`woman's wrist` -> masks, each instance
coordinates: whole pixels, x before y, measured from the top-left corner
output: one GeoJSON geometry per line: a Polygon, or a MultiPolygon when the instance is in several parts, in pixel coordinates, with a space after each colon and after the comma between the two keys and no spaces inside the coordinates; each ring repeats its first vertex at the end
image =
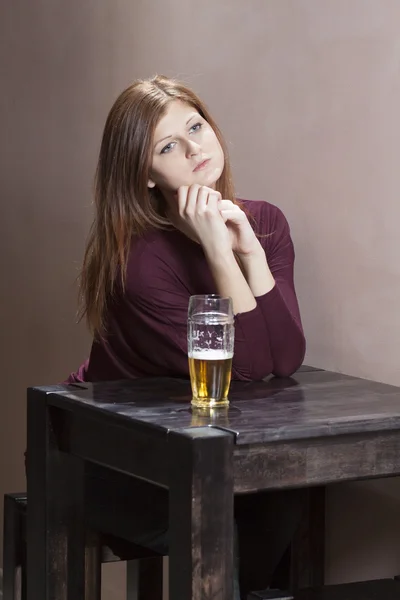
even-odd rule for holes
{"type": "Polygon", "coordinates": [[[243,273],[253,294],[256,298],[265,294],[272,290],[275,285],[275,280],[269,268],[264,249],[262,247],[260,243],[258,248],[254,252],[243,255],[238,255],[238,259],[243,273]]]}
{"type": "Polygon", "coordinates": [[[251,261],[265,259],[265,253],[263,248],[261,244],[256,237],[253,248],[249,252],[243,253],[235,252],[235,254],[240,261],[245,263],[251,261]]]}
{"type": "Polygon", "coordinates": [[[230,264],[235,261],[235,257],[231,247],[227,244],[216,243],[213,241],[210,243],[201,243],[202,247],[208,263],[212,262],[216,264],[227,265],[225,264],[230,264]]]}

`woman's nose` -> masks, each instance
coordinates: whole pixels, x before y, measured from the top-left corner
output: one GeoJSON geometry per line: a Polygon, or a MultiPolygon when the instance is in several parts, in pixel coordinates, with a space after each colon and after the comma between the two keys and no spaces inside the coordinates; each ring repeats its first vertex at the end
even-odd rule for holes
{"type": "Polygon", "coordinates": [[[191,140],[188,140],[186,154],[187,158],[201,154],[201,149],[200,145],[195,142],[191,140]]]}

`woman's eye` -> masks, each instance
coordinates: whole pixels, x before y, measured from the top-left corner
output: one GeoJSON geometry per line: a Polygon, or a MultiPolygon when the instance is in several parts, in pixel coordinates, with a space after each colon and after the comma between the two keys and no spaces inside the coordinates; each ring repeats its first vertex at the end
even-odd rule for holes
{"type": "Polygon", "coordinates": [[[164,154],[170,152],[173,148],[175,146],[175,142],[172,142],[167,145],[161,150],[160,154],[164,154]]]}
{"type": "Polygon", "coordinates": [[[194,125],[190,128],[189,132],[190,130],[190,132],[194,131],[198,131],[202,127],[202,123],[198,123],[194,125]]]}

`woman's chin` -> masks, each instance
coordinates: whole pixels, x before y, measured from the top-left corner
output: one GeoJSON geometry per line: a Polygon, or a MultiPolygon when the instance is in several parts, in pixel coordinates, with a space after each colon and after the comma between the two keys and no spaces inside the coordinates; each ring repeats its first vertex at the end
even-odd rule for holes
{"type": "Polygon", "coordinates": [[[218,167],[214,169],[210,172],[201,173],[202,176],[198,178],[198,180],[194,182],[200,185],[215,189],[218,181],[222,173],[222,169],[218,167]]]}

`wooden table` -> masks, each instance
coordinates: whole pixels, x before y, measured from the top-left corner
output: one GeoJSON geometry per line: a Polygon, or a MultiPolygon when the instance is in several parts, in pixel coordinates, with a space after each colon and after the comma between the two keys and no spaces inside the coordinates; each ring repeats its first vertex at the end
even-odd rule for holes
{"type": "Polygon", "coordinates": [[[28,391],[28,600],[84,599],[84,578],[83,475],[84,461],[88,460],[168,488],[170,500],[170,600],[232,600],[233,494],[260,490],[321,485],[334,482],[396,475],[400,473],[400,388],[329,372],[304,368],[292,378],[250,383],[234,383],[230,394],[231,409],[219,416],[203,416],[190,410],[190,387],[187,381],[168,379],[146,379],[134,381],[34,388],[28,391]]]}

